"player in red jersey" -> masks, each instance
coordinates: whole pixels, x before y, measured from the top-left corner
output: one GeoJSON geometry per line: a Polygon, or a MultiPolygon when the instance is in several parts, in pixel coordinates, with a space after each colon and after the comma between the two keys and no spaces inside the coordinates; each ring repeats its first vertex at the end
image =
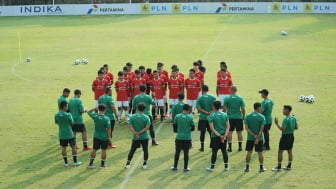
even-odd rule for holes
{"type": "Polygon", "coordinates": [[[186,79],[184,83],[186,84],[184,85],[186,89],[187,95],[187,104],[188,104],[192,107],[191,110],[193,114],[196,106],[196,101],[199,95],[199,93],[201,89],[202,84],[200,80],[198,80],[195,76],[195,71],[194,69],[190,69],[189,72],[189,78],[186,79]]]}
{"type": "Polygon", "coordinates": [[[203,65],[203,64],[202,60],[198,60],[199,64],[199,69],[202,73],[203,71],[204,76],[206,72],[206,69],[203,65]]]}
{"type": "Polygon", "coordinates": [[[119,73],[118,71],[118,79],[115,83],[115,87],[117,95],[117,99],[118,115],[118,120],[121,120],[122,111],[124,110],[125,112],[125,118],[126,122],[128,122],[129,114],[129,105],[127,92],[129,89],[129,83],[128,81],[124,79],[124,73],[120,71],[119,73]]]}
{"type": "Polygon", "coordinates": [[[161,62],[158,62],[157,65],[157,72],[158,70],[160,74],[161,71],[162,74],[166,76],[166,78],[170,78],[169,77],[168,71],[164,70],[163,66],[165,65],[161,62]]]}
{"type": "Polygon", "coordinates": [[[226,76],[232,80],[232,78],[231,73],[227,70],[227,66],[225,62],[223,61],[221,62],[220,63],[220,69],[217,73],[217,78],[221,77],[221,73],[220,73],[222,69],[225,69],[226,71],[226,76]]]}
{"type": "Polygon", "coordinates": [[[146,70],[144,66],[139,66],[139,68],[140,74],[142,79],[143,77],[146,81],[147,83],[149,81],[149,77],[146,72],[146,70]]]}
{"type": "MultiPolygon", "coordinates": [[[[130,85],[133,79],[132,78],[132,74],[129,74],[127,66],[124,66],[123,68],[124,80],[128,81],[129,85],[130,85]]],[[[129,108],[130,113],[129,111],[130,114],[132,107],[132,102],[131,104],[132,100],[131,87],[129,87],[129,89],[127,91],[128,100],[130,109],[129,108]]]]}
{"type": "Polygon", "coordinates": [[[169,104],[171,109],[174,104],[178,103],[178,93],[182,92],[183,90],[184,85],[183,81],[179,78],[178,77],[176,69],[172,71],[171,77],[168,81],[169,95],[169,104]]]}
{"type": "Polygon", "coordinates": [[[154,77],[152,81],[151,79],[151,87],[152,95],[155,101],[156,101],[156,105],[154,106],[157,106],[159,110],[161,117],[161,122],[163,121],[165,113],[164,110],[164,99],[163,101],[164,95],[164,89],[166,86],[164,80],[159,77],[159,74],[157,70],[155,70],[153,71],[154,77]]]}
{"type": "Polygon", "coordinates": [[[164,71],[166,70],[161,69],[159,71],[158,69],[159,77],[165,82],[164,95],[163,99],[164,101],[164,112],[167,112],[168,108],[167,97],[167,86],[169,78],[168,78],[166,74],[164,74],[164,71]]]}
{"type": "Polygon", "coordinates": [[[112,73],[110,71],[109,73],[109,68],[108,64],[104,64],[103,67],[105,75],[105,77],[109,77],[110,84],[111,86],[114,82],[114,77],[112,73]]]}
{"type": "MultiPolygon", "coordinates": [[[[140,94],[140,89],[139,89],[141,85],[147,86],[146,85],[146,81],[145,79],[141,77],[141,74],[139,70],[135,70],[135,76],[136,74],[135,80],[134,78],[131,82],[131,86],[130,84],[132,93],[132,100],[136,95],[140,94]]],[[[135,113],[135,109],[133,109],[132,112],[133,115],[135,113]]]]}
{"type": "MultiPolygon", "coordinates": [[[[154,78],[153,72],[152,74],[152,69],[151,68],[147,68],[146,71],[148,77],[146,93],[147,94],[149,95],[150,93],[150,84],[151,80],[154,78]]],[[[153,115],[153,120],[154,118],[154,113],[153,115]]]]}
{"type": "MultiPolygon", "coordinates": [[[[171,68],[172,72],[174,69],[176,71],[178,76],[176,76],[184,82],[184,74],[180,72],[179,71],[179,67],[178,69],[177,65],[173,65],[171,68]]],[[[172,77],[171,75],[170,78],[172,77]]]]}
{"type": "MultiPolygon", "coordinates": [[[[199,69],[199,62],[197,61],[193,63],[193,68],[195,71],[195,78],[196,78],[201,81],[202,86],[204,83],[204,76],[203,71],[202,73],[199,69]]],[[[198,96],[201,96],[202,94],[201,90],[200,92],[199,90],[198,96]]]]}
{"type": "Polygon", "coordinates": [[[217,78],[217,84],[216,93],[219,98],[219,100],[222,104],[223,105],[225,97],[229,96],[230,94],[230,89],[233,84],[231,78],[227,77],[226,75],[226,71],[227,70],[223,69],[219,72],[221,73],[221,77],[219,78],[217,78]]]}
{"type": "Polygon", "coordinates": [[[133,71],[132,73],[132,68],[133,64],[129,62],[126,63],[127,71],[127,77],[128,77],[132,79],[136,78],[135,77],[135,73],[133,71]]]}
{"type": "Polygon", "coordinates": [[[94,93],[94,107],[98,107],[98,101],[99,97],[105,94],[105,88],[109,86],[109,82],[108,81],[104,79],[104,72],[101,70],[99,70],[97,79],[94,80],[92,84],[92,90],[94,93]]]}

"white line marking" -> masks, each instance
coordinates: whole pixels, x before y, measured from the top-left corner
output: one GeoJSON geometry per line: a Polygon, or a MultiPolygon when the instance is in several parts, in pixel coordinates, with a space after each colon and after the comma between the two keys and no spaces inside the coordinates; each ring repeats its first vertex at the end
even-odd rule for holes
{"type": "MultiPolygon", "coordinates": [[[[132,165],[130,170],[129,170],[127,174],[124,178],[123,181],[120,185],[119,189],[124,189],[125,186],[129,180],[135,170],[138,166],[140,162],[143,157],[143,151],[138,157],[135,162],[134,165],[132,165]]],[[[162,122],[156,130],[155,134],[158,135],[163,124],[162,122]]]]}

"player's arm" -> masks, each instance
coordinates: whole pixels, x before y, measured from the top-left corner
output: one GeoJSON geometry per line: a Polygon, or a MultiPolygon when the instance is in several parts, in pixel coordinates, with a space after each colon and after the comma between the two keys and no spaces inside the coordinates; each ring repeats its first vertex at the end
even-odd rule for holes
{"type": "Polygon", "coordinates": [[[88,109],[87,113],[93,112],[99,109],[97,108],[93,108],[89,110],[88,109]]]}
{"type": "Polygon", "coordinates": [[[247,124],[245,124],[245,128],[247,132],[253,136],[255,139],[257,135],[252,132],[249,128],[249,125],[247,124]]]}
{"type": "Polygon", "coordinates": [[[296,130],[298,130],[298,124],[296,122],[295,129],[296,130]]]}
{"type": "Polygon", "coordinates": [[[200,107],[197,107],[198,112],[206,114],[208,114],[208,115],[212,113],[205,110],[200,107]]]}
{"type": "Polygon", "coordinates": [[[226,121],[225,125],[226,123],[226,129],[224,135],[222,139],[222,142],[224,142],[224,139],[225,141],[229,132],[230,126],[230,125],[229,121],[226,121]]]}
{"type": "Polygon", "coordinates": [[[115,116],[116,120],[117,121],[118,121],[118,117],[117,112],[115,105],[111,105],[111,108],[115,116]]]}
{"type": "Polygon", "coordinates": [[[256,140],[259,140],[261,135],[262,135],[264,128],[264,124],[262,124],[260,128],[260,130],[257,136],[255,137],[257,137],[256,140]]]}
{"type": "Polygon", "coordinates": [[[221,137],[221,134],[217,131],[214,129],[214,124],[213,123],[209,123],[210,130],[216,135],[216,136],[221,137]]]}
{"type": "Polygon", "coordinates": [[[136,133],[141,134],[145,132],[149,129],[150,125],[146,125],[145,128],[144,128],[140,131],[136,133]]]}
{"type": "MultiPolygon", "coordinates": [[[[176,133],[177,133],[177,127],[178,129],[177,120],[173,118],[173,132],[176,133]]],[[[175,115],[174,116],[175,118],[175,115]]]]}
{"type": "Polygon", "coordinates": [[[139,138],[139,136],[137,132],[137,130],[136,132],[133,126],[133,125],[130,124],[129,127],[130,131],[137,137],[135,138],[139,138]]]}
{"type": "Polygon", "coordinates": [[[219,86],[217,81],[216,91],[216,95],[219,96],[219,86]]]}
{"type": "Polygon", "coordinates": [[[109,142],[110,141],[112,140],[111,132],[111,128],[109,127],[105,130],[107,130],[109,142]]]}
{"type": "Polygon", "coordinates": [[[286,126],[281,126],[280,127],[279,122],[277,117],[274,118],[274,123],[275,123],[279,130],[284,131],[286,130],[286,126]]]}
{"type": "Polygon", "coordinates": [[[246,106],[241,106],[242,118],[244,120],[246,112],[245,107],[246,106]]]}

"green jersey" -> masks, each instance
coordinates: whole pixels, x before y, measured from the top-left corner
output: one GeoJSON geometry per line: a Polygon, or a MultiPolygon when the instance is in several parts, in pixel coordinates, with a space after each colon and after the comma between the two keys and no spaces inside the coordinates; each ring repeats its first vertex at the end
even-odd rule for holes
{"type": "Polygon", "coordinates": [[[84,108],[82,104],[82,100],[80,98],[74,97],[72,98],[71,98],[68,105],[68,109],[69,109],[72,116],[74,120],[74,124],[84,124],[83,121],[82,115],[81,111],[84,111],[84,108]]]}
{"type": "Polygon", "coordinates": [[[66,101],[64,102],[68,102],[66,98],[67,97],[64,97],[63,95],[59,97],[58,100],[58,110],[60,110],[60,106],[61,102],[66,101]]]}
{"type": "MultiPolygon", "coordinates": [[[[265,122],[265,117],[261,114],[257,112],[252,112],[246,116],[244,120],[244,124],[248,125],[248,127],[251,131],[253,133],[256,135],[258,135],[260,131],[262,125],[265,125],[266,121],[265,122]]],[[[247,140],[252,141],[256,140],[255,139],[248,131],[247,133],[247,140]]],[[[259,139],[259,141],[263,141],[264,138],[262,133],[259,139]]]]}
{"type": "MultiPolygon", "coordinates": [[[[138,132],[144,129],[145,127],[150,125],[150,119],[147,114],[141,113],[136,113],[131,116],[129,121],[129,125],[132,125],[134,130],[138,132]]],[[[133,137],[133,140],[142,140],[149,139],[148,131],[145,131],[139,135],[139,138],[136,138],[135,134],[133,137]]]]}
{"type": "Polygon", "coordinates": [[[179,114],[183,112],[183,107],[185,103],[182,101],[177,102],[179,103],[174,104],[172,108],[171,109],[171,113],[175,115],[175,117],[178,113],[179,114]]]}
{"type": "Polygon", "coordinates": [[[242,119],[242,116],[241,107],[245,107],[244,99],[240,96],[235,94],[232,94],[228,96],[224,99],[224,103],[223,106],[227,108],[227,113],[229,117],[229,119],[242,119]]]}
{"type": "Polygon", "coordinates": [[[109,140],[108,139],[108,135],[107,128],[109,128],[111,127],[110,123],[110,119],[107,116],[98,114],[93,112],[89,112],[88,114],[94,121],[95,128],[94,129],[94,135],[93,137],[100,140],[105,141],[109,140]]]}
{"type": "Polygon", "coordinates": [[[63,112],[59,111],[61,112],[56,113],[54,119],[55,117],[55,123],[58,124],[59,128],[59,139],[62,140],[67,140],[75,137],[74,136],[72,129],[72,125],[74,122],[72,117],[70,113],[63,112]]]}
{"type": "Polygon", "coordinates": [[[191,126],[195,125],[194,124],[194,120],[193,117],[189,114],[185,113],[181,113],[177,115],[174,120],[174,124],[178,125],[177,126],[177,130],[176,139],[181,140],[190,140],[192,139],[191,134],[191,126]]]}
{"type": "MultiPolygon", "coordinates": [[[[147,116],[151,116],[150,105],[154,105],[155,103],[155,102],[152,97],[146,94],[140,94],[136,95],[132,101],[132,106],[135,107],[140,103],[144,103],[146,106],[146,110],[145,108],[144,114],[149,115],[147,116]]],[[[138,113],[138,110],[137,111],[138,113]]]]}
{"type": "MultiPolygon", "coordinates": [[[[209,124],[213,124],[215,130],[222,135],[224,135],[226,130],[226,122],[230,120],[229,119],[226,113],[217,111],[209,115],[208,120],[209,124]]],[[[214,134],[214,132],[211,132],[211,138],[219,137],[214,134]]]]}
{"type": "Polygon", "coordinates": [[[285,134],[294,134],[295,127],[297,126],[297,121],[295,117],[293,116],[289,116],[291,115],[287,116],[286,116],[283,121],[282,123],[282,127],[286,127],[287,128],[283,131],[282,132],[283,136],[285,134]]]}
{"type": "MultiPolygon", "coordinates": [[[[196,108],[201,108],[206,111],[209,112],[213,111],[212,110],[212,104],[216,99],[215,97],[209,94],[202,94],[202,96],[198,97],[197,101],[196,102],[196,108]]],[[[209,116],[209,115],[202,112],[200,112],[199,119],[200,120],[207,120],[207,116],[209,116]]]]}
{"type": "Polygon", "coordinates": [[[266,120],[266,124],[271,124],[272,122],[272,111],[274,103],[273,103],[272,99],[267,98],[265,99],[261,102],[262,112],[263,116],[264,115],[266,120]]]}
{"type": "Polygon", "coordinates": [[[106,108],[105,116],[109,117],[110,120],[114,120],[115,118],[114,119],[114,114],[111,107],[112,105],[116,105],[114,103],[114,99],[110,96],[106,94],[101,96],[100,96],[98,100],[98,104],[103,104],[107,107],[106,108]]]}

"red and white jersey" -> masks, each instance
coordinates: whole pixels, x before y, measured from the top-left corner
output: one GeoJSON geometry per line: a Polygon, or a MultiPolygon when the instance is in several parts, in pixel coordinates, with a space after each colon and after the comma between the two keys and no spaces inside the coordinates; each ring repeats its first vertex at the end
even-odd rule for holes
{"type": "Polygon", "coordinates": [[[166,76],[166,78],[169,78],[169,74],[168,71],[164,70],[162,70],[162,74],[166,76]]]}
{"type": "Polygon", "coordinates": [[[123,79],[122,81],[118,80],[115,83],[115,87],[117,94],[117,101],[128,101],[128,94],[129,88],[129,84],[127,80],[123,79]]]}
{"type": "MultiPolygon", "coordinates": [[[[227,69],[226,73],[226,77],[230,78],[232,81],[232,77],[231,74],[227,69]]],[[[217,78],[220,78],[221,77],[221,73],[220,72],[222,71],[218,71],[217,74],[217,78]]]]}
{"type": "Polygon", "coordinates": [[[131,85],[131,87],[133,91],[132,96],[134,97],[139,94],[140,94],[140,89],[139,89],[141,85],[142,85],[146,86],[146,82],[147,83],[145,79],[143,78],[139,78],[141,79],[134,78],[136,79],[132,80],[131,85]]]}
{"type": "Polygon", "coordinates": [[[136,76],[134,72],[127,72],[127,77],[131,78],[133,80],[136,76]]]}
{"type": "Polygon", "coordinates": [[[178,97],[178,93],[182,92],[183,86],[183,81],[181,79],[177,78],[176,79],[170,78],[168,81],[168,86],[170,91],[169,92],[169,99],[177,99],[178,97]]]}
{"type": "Polygon", "coordinates": [[[187,100],[196,100],[198,97],[200,89],[202,85],[201,81],[195,78],[193,79],[187,78],[185,81],[185,86],[187,94],[187,100]]]}
{"type": "Polygon", "coordinates": [[[204,78],[204,73],[200,71],[196,72],[195,73],[195,78],[199,79],[203,84],[204,78]]]}
{"type": "Polygon", "coordinates": [[[109,77],[110,81],[110,85],[112,85],[114,82],[114,77],[112,73],[110,72],[108,72],[105,76],[105,77],[109,77]]]}
{"type": "Polygon", "coordinates": [[[129,97],[133,96],[131,94],[131,90],[130,86],[132,82],[133,79],[132,79],[130,75],[126,75],[125,77],[124,75],[124,80],[126,80],[128,82],[129,86],[128,91],[127,89],[127,93],[128,97],[129,97]]]}
{"type": "Polygon", "coordinates": [[[146,74],[144,74],[140,77],[146,80],[146,82],[149,82],[149,76],[146,74]]]}
{"type": "MultiPolygon", "coordinates": [[[[177,77],[183,81],[184,83],[184,74],[183,74],[179,72],[177,77]]],[[[172,77],[172,75],[170,75],[170,80],[172,77]]]]}
{"type": "Polygon", "coordinates": [[[217,82],[218,92],[219,95],[226,94],[224,95],[229,95],[230,93],[230,88],[233,84],[231,78],[227,77],[224,80],[221,76],[220,78],[217,78],[217,82]]]}
{"type": "Polygon", "coordinates": [[[94,80],[92,84],[92,88],[94,89],[94,99],[97,100],[99,99],[99,97],[105,94],[105,88],[109,86],[109,82],[108,81],[104,79],[102,80],[97,79],[95,80],[94,80]]]}
{"type": "Polygon", "coordinates": [[[158,77],[163,80],[165,85],[164,90],[166,93],[167,89],[168,77],[165,76],[167,75],[162,74],[158,77]]]}
{"type": "Polygon", "coordinates": [[[160,78],[156,80],[156,79],[151,80],[150,83],[151,87],[151,91],[155,93],[156,99],[163,99],[164,94],[164,90],[165,82],[161,79],[160,78]]]}

